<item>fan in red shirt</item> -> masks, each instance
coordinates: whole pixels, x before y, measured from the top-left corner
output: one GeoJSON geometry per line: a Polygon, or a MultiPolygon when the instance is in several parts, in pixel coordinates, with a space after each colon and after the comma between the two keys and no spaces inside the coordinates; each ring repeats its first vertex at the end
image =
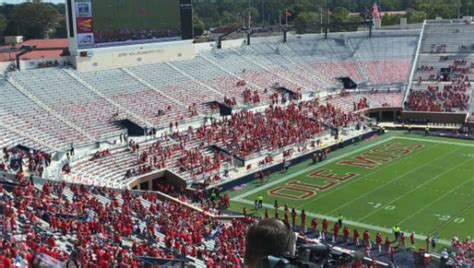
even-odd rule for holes
{"type": "Polygon", "coordinates": [[[385,253],[389,253],[389,251],[391,247],[391,242],[388,237],[386,237],[384,247],[385,247],[384,249],[385,253]]]}
{"type": "Polygon", "coordinates": [[[363,235],[363,240],[364,246],[365,246],[370,248],[371,246],[370,239],[370,235],[368,231],[369,230],[365,230],[365,231],[363,235]]]}
{"type": "Polygon", "coordinates": [[[327,235],[328,228],[329,222],[327,219],[324,219],[322,223],[322,227],[323,231],[321,237],[324,241],[326,239],[327,235]]]}
{"type": "Polygon", "coordinates": [[[377,248],[378,248],[378,252],[380,253],[381,251],[381,247],[383,239],[383,238],[380,232],[379,231],[376,235],[376,239],[375,240],[377,248]]]}
{"type": "Polygon", "coordinates": [[[404,250],[405,248],[405,240],[406,238],[404,233],[402,232],[401,231],[400,238],[400,248],[404,250]]]}
{"type": "Polygon", "coordinates": [[[306,225],[305,227],[306,216],[304,208],[301,212],[300,216],[301,218],[301,225],[304,231],[306,228],[305,229],[306,225]]]}
{"type": "Polygon", "coordinates": [[[415,245],[415,236],[413,232],[410,234],[410,240],[412,247],[415,245]]]}
{"type": "Polygon", "coordinates": [[[346,225],[343,230],[344,243],[345,241],[346,245],[349,241],[350,230],[349,229],[346,225]]]}
{"type": "Polygon", "coordinates": [[[395,250],[392,246],[390,249],[390,253],[391,261],[394,265],[395,263],[394,259],[395,251],[395,250]]]}
{"type": "Polygon", "coordinates": [[[292,220],[292,226],[295,226],[296,225],[296,221],[297,213],[295,209],[296,208],[292,208],[291,214],[292,220]]]}
{"type": "Polygon", "coordinates": [[[312,232],[315,233],[317,229],[318,222],[316,218],[313,218],[311,222],[312,232]]]}
{"type": "Polygon", "coordinates": [[[284,211],[284,218],[286,222],[289,222],[289,218],[288,211],[284,211]]]}
{"type": "Polygon", "coordinates": [[[339,223],[337,222],[335,222],[333,226],[333,243],[337,243],[338,242],[338,238],[340,227],[339,223]]]}
{"type": "Polygon", "coordinates": [[[359,240],[360,234],[357,228],[354,228],[353,233],[353,243],[355,246],[359,246],[359,240]]]}

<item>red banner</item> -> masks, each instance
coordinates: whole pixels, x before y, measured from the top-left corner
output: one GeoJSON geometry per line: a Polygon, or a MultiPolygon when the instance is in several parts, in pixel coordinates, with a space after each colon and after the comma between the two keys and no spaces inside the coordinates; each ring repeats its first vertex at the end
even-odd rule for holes
{"type": "Polygon", "coordinates": [[[77,18],[77,33],[92,33],[93,31],[93,18],[91,17],[79,17],[81,18],[77,18]]]}

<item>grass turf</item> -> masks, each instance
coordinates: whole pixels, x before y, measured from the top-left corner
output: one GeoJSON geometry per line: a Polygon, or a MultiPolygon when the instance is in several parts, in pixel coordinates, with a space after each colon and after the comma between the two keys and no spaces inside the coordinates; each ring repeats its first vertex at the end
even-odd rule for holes
{"type": "MultiPolygon", "coordinates": [[[[269,215],[273,216],[273,202],[277,199],[280,205],[280,217],[283,217],[282,207],[287,203],[290,208],[305,209],[308,215],[307,225],[314,216],[337,217],[340,212],[346,219],[361,229],[370,229],[373,238],[377,230],[389,236],[391,226],[398,224],[405,233],[414,232],[419,235],[439,235],[441,243],[447,244],[455,234],[463,238],[474,235],[474,143],[467,141],[391,133],[372,141],[365,141],[331,153],[327,161],[314,165],[308,161],[291,167],[287,174],[279,173],[273,174],[268,182],[261,186],[257,179],[238,191],[230,191],[232,199],[231,209],[241,212],[243,207],[247,207],[249,212],[260,217],[264,210],[253,211],[253,202],[260,193],[264,196],[265,207],[269,208],[269,215]],[[403,146],[414,148],[410,153],[393,157],[393,152],[385,151],[372,169],[349,165],[341,165],[341,161],[354,160],[355,156],[365,155],[375,149],[381,151],[391,144],[398,147],[403,146]],[[353,173],[359,175],[345,180],[329,179],[314,176],[314,172],[326,170],[322,175],[327,175],[329,169],[340,178],[342,174],[353,173]],[[294,200],[297,195],[302,195],[306,192],[310,196],[304,199],[294,200]],[[327,190],[317,190],[315,186],[332,185],[327,190]]],[[[423,246],[423,242],[418,241],[418,246],[423,246]]]]}

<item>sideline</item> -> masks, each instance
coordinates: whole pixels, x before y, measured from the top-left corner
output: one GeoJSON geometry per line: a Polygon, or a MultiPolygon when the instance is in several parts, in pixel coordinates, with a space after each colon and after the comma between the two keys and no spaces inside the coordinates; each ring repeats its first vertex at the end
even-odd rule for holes
{"type": "MultiPolygon", "coordinates": [[[[363,229],[367,229],[385,233],[389,234],[393,233],[391,229],[382,226],[362,223],[345,219],[343,223],[349,225],[363,229]]],[[[310,216],[314,218],[323,219],[325,218],[332,222],[337,222],[338,219],[335,217],[305,211],[306,215],[310,216]]],[[[451,242],[443,239],[439,239],[436,243],[447,246],[451,246],[451,242]]],[[[254,205],[254,202],[247,200],[241,199],[243,200],[235,200],[238,202],[250,205],[254,205]]],[[[419,240],[425,240],[427,236],[422,234],[415,234],[415,238],[419,240]]],[[[263,207],[271,209],[274,209],[272,205],[264,203],[263,207]]],[[[296,210],[299,215],[301,212],[300,210],[296,210]]]]}
{"type": "MultiPolygon", "coordinates": [[[[434,143],[445,144],[453,145],[462,146],[474,147],[474,142],[472,143],[461,143],[449,141],[444,141],[428,139],[415,138],[407,137],[395,136],[397,140],[398,139],[407,140],[418,141],[434,143]]],[[[441,138],[443,138],[442,136],[441,138]]]]}

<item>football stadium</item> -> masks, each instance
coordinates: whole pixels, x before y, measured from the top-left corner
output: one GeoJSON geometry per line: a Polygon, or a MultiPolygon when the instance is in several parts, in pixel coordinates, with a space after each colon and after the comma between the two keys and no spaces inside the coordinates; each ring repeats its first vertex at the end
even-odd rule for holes
{"type": "Polygon", "coordinates": [[[390,5],[393,1],[346,5],[326,0],[311,4],[299,0],[242,2],[197,0],[69,0],[46,3],[39,1],[0,5],[0,100],[0,237],[0,267],[474,267],[474,136],[474,19],[469,15],[471,4],[446,0],[440,9],[422,4],[425,0],[390,5]],[[47,16],[58,13],[52,24],[47,16]],[[33,13],[43,13],[42,21],[33,13]]]}

